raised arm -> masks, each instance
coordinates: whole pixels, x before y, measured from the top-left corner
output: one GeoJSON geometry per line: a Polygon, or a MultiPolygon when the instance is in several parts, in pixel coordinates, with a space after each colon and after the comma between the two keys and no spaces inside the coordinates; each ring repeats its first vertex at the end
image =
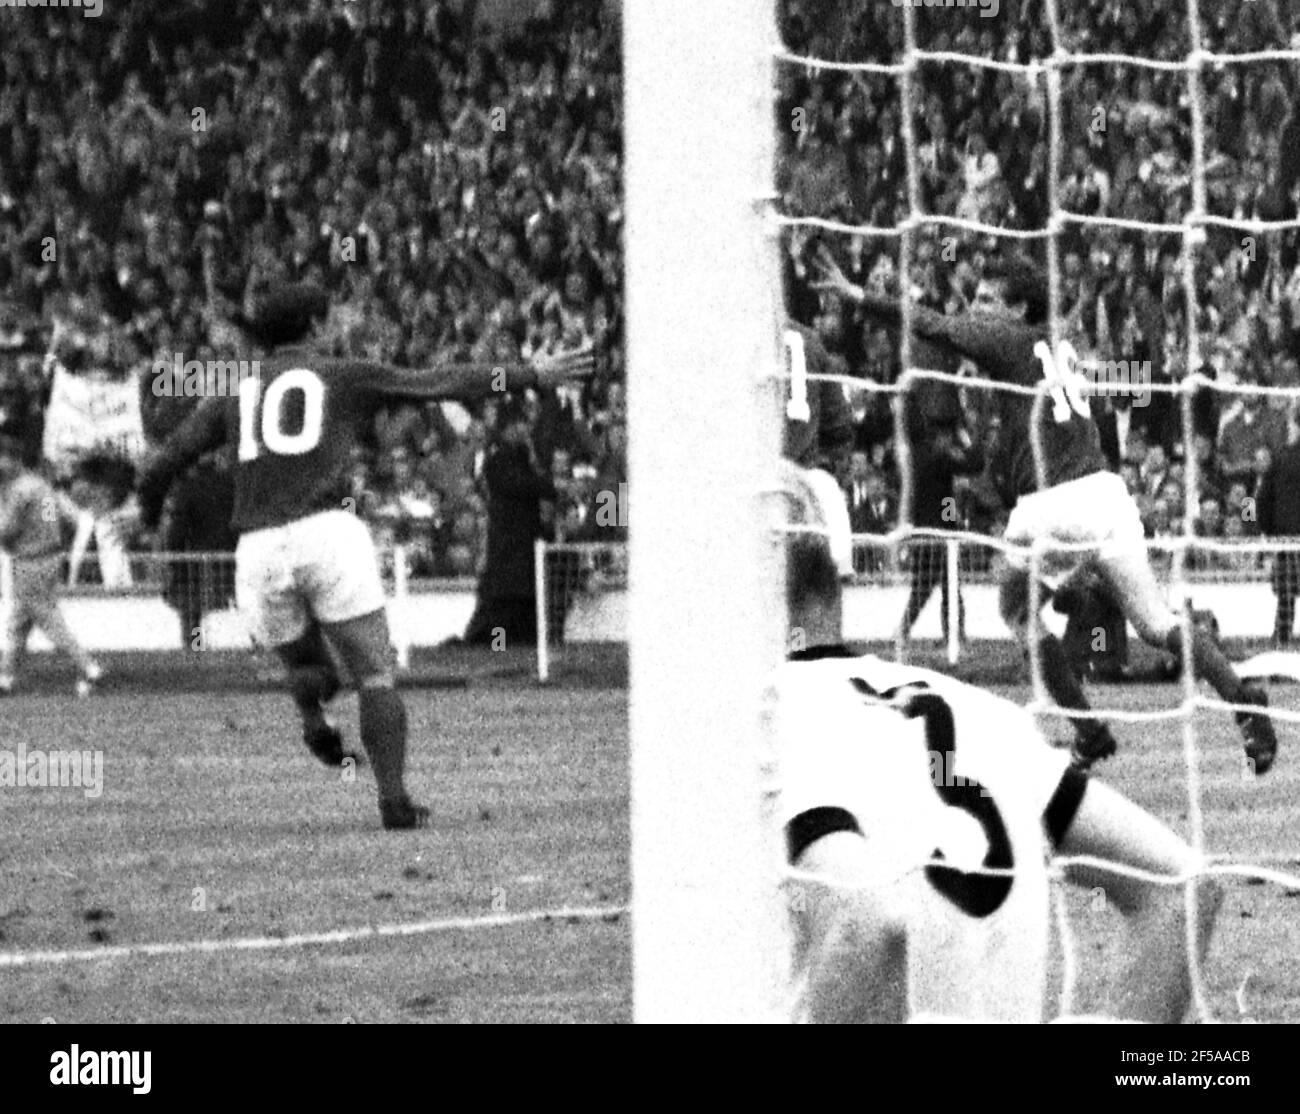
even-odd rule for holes
{"type": "Polygon", "coordinates": [[[182,425],[168,437],[161,448],[144,464],[138,484],[141,522],[148,528],[154,528],[161,517],[162,507],[173,480],[207,452],[219,447],[226,438],[224,399],[212,397],[203,401],[182,425]]]}
{"type": "MultiPolygon", "coordinates": [[[[957,354],[974,360],[994,375],[1007,357],[1013,330],[1003,322],[970,314],[948,315],[914,304],[911,308],[912,333],[942,345],[957,354]]],[[[850,282],[828,252],[822,251],[817,260],[821,277],[811,286],[862,306],[869,315],[892,324],[902,324],[902,299],[874,294],[850,282]]]]}

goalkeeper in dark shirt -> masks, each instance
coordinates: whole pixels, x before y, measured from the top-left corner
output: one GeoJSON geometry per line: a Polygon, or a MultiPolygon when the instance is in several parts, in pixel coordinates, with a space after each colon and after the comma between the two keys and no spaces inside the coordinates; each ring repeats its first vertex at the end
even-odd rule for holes
{"type": "MultiPolygon", "coordinates": [[[[1085,561],[1101,571],[1129,619],[1150,645],[1182,655],[1183,629],[1178,615],[1167,605],[1150,565],[1140,514],[1121,478],[1109,470],[1086,396],[1086,381],[1075,370],[1076,352],[1067,341],[1052,352],[1047,321],[1047,282],[1036,266],[1021,256],[1010,256],[980,281],[973,312],[948,315],[914,305],[911,309],[912,332],[975,361],[983,376],[1033,391],[1000,391],[1001,435],[993,470],[1005,477],[1007,503],[1014,502],[1004,539],[1015,546],[999,562],[1000,611],[1026,646],[1031,637],[1037,640],[1045,686],[1058,706],[1087,713],[1089,705],[1059,640],[1030,612],[1029,547],[1036,542],[1050,543],[1039,567],[1043,603],[1085,561]],[[1082,547],[1071,550],[1051,549],[1051,543],[1082,547]]],[[[1223,700],[1238,705],[1265,707],[1268,698],[1261,688],[1241,680],[1208,629],[1193,627],[1191,653],[1196,676],[1207,680],[1223,700]]],[[[896,325],[902,318],[902,300],[871,293],[849,282],[828,252],[822,250],[818,286],[861,305],[873,316],[896,325]]],[[[1245,741],[1245,753],[1256,774],[1264,774],[1274,762],[1278,741],[1267,712],[1242,709],[1235,714],[1245,741]]],[[[1116,745],[1107,725],[1091,716],[1073,717],[1076,761],[1083,768],[1114,753],[1116,745]]]]}

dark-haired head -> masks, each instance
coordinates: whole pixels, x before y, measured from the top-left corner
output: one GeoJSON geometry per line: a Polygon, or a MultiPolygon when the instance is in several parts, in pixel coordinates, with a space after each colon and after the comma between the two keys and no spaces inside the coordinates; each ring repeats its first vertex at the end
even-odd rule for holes
{"type": "Polygon", "coordinates": [[[326,292],[312,283],[277,285],[253,297],[249,313],[236,317],[236,322],[247,332],[265,347],[272,348],[298,343],[309,338],[315,325],[328,317],[329,301],[326,292]]]}
{"type": "Polygon", "coordinates": [[[1028,324],[1040,324],[1047,320],[1048,306],[1048,280],[1045,271],[1025,255],[1011,254],[989,261],[976,293],[976,306],[984,312],[1001,313],[1023,318],[1028,324]]]}

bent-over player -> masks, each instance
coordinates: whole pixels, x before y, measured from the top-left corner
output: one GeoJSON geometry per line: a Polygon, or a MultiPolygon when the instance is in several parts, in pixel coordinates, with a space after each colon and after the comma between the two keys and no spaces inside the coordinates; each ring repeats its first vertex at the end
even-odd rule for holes
{"type": "Polygon", "coordinates": [[[339,730],[326,718],[325,707],[341,686],[327,643],[335,649],[360,690],[360,737],[377,782],[382,824],[391,830],[424,827],[429,810],[412,802],[404,785],[407,715],[396,689],[384,593],[374,546],[365,523],[349,510],[347,475],[354,447],[378,408],[395,399],[451,399],[550,384],[591,371],[590,349],[534,361],[526,367],[461,366],[414,372],[362,361],[332,358],[323,353],[321,327],[330,310],[326,294],[311,286],[288,286],[271,292],[244,326],[270,353],[232,395],[206,398],[147,465],[141,480],[142,513],[147,524],[157,523],[170,481],[203,454],[225,443],[235,452],[236,593],[238,605],[250,615],[257,639],[273,647],[287,668],[289,685],[302,719],[306,744],[323,763],[338,766],[348,757],[339,730]]]}

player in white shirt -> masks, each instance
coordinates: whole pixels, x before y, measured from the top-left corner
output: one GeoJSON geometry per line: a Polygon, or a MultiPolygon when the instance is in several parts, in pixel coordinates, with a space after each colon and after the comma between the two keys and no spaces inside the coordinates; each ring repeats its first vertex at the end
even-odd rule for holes
{"type": "MultiPolygon", "coordinates": [[[[1092,856],[1163,876],[1190,876],[1203,860],[1167,826],[1110,788],[1070,767],[1069,753],[1048,747],[1029,713],[1008,701],[935,672],[853,655],[842,645],[841,588],[847,524],[828,498],[825,478],[787,465],[785,488],[793,523],[810,529],[788,535],[786,584],[793,655],[774,677],[774,722],[778,744],[779,811],[800,902],[795,903],[794,1013],[797,1020],[902,1022],[919,1016],[1034,1023],[1045,1018],[1049,907],[1049,853],[1092,856]]],[[[1111,871],[1070,867],[1070,882],[1104,890],[1130,935],[1113,1008],[1124,1019],[1158,1022],[1181,1021],[1190,997],[1183,886],[1143,882],[1111,871]]],[[[1198,950],[1204,956],[1221,893],[1204,875],[1197,880],[1198,950]]]]}

